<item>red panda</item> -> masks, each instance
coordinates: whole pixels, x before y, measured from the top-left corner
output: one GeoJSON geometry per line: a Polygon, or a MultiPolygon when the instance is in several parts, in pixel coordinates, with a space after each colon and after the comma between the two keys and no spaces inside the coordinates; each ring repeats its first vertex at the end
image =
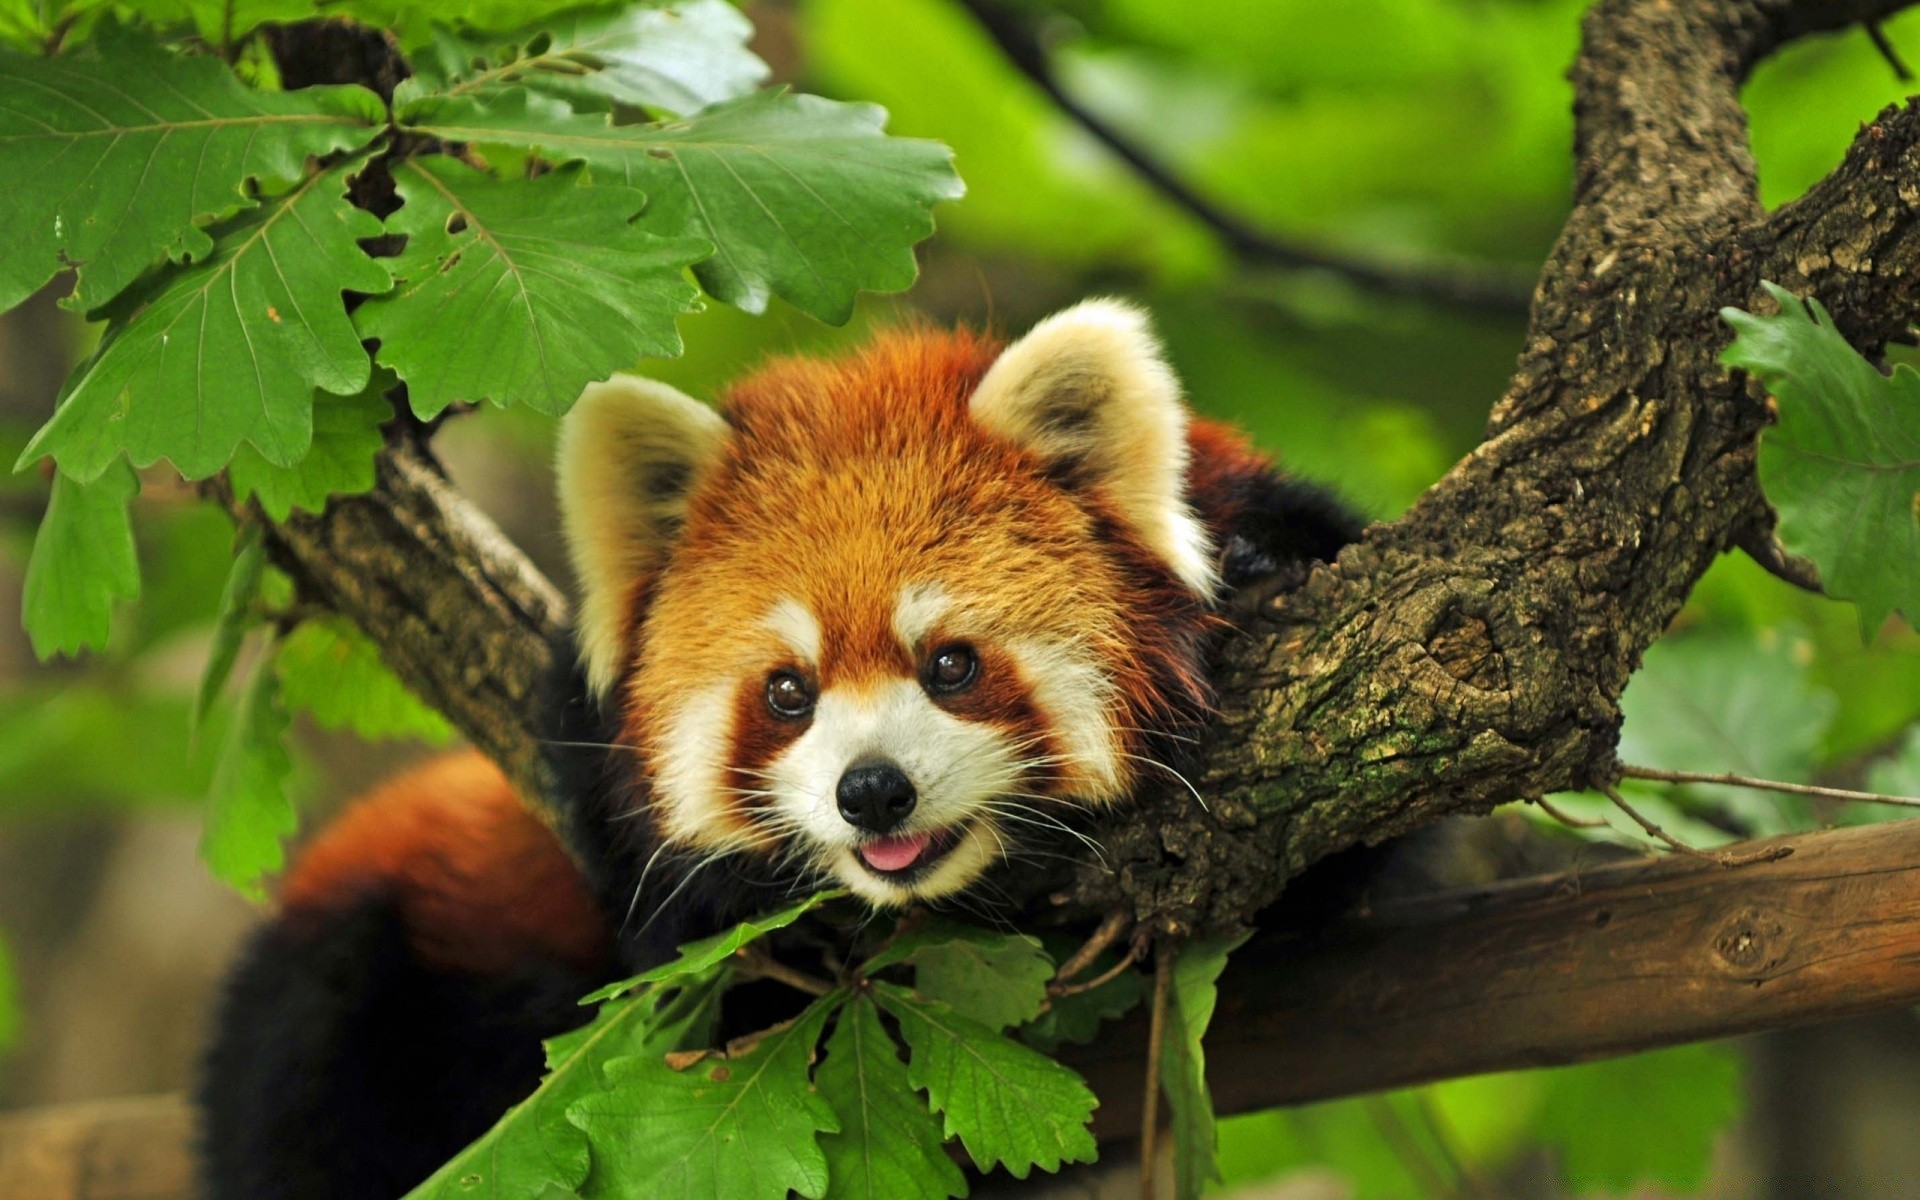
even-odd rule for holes
{"type": "Polygon", "coordinates": [[[676,947],[814,886],[841,886],[878,909],[961,897],[1042,833],[1127,799],[1203,725],[1210,700],[1205,670],[1225,591],[1260,578],[1289,581],[1357,535],[1354,519],[1320,491],[1282,479],[1231,430],[1193,420],[1143,314],[1121,303],[1093,300],[1052,317],[1009,346],[965,331],[894,330],[844,359],[780,359],[731,386],[716,411],[662,384],[623,375],[588,388],[563,425],[557,471],[565,532],[580,587],[574,669],[556,689],[550,720],[563,819],[558,835],[534,818],[490,765],[470,754],[428,765],[364,799],[307,847],[281,886],[281,909],[237,967],[202,1080],[207,1192],[213,1200],[400,1196],[537,1083],[540,1039],[579,1023],[574,1000],[601,981],[659,963],[676,947]]]}

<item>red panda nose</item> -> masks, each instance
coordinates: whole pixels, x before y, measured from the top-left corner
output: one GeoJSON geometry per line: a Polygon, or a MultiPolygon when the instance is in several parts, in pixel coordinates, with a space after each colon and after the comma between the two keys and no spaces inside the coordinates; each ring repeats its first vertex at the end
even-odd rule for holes
{"type": "Polygon", "coordinates": [[[839,810],[844,819],[856,828],[869,833],[884,834],[896,829],[913,811],[918,800],[911,780],[899,767],[890,761],[855,764],[846,771],[837,784],[836,795],[839,810]]]}

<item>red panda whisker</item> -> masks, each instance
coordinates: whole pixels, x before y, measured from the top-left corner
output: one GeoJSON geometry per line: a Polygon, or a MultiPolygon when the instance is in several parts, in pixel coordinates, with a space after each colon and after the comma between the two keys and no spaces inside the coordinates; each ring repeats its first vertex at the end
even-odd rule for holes
{"type": "Polygon", "coordinates": [[[621,750],[637,753],[643,753],[643,748],[634,744],[564,740],[556,739],[540,739],[541,744],[551,746],[565,748],[621,750]]]}
{"type": "Polygon", "coordinates": [[[1037,828],[1056,829],[1075,838],[1106,865],[1103,849],[1096,840],[1056,818],[1037,809],[1008,800],[989,800],[981,805],[1001,818],[1037,828]]]}

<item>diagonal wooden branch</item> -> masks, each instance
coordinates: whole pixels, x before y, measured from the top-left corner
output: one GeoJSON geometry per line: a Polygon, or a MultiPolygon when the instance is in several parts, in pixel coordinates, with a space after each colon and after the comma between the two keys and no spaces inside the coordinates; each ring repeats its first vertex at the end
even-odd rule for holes
{"type": "Polygon", "coordinates": [[[1847,164],[1803,202],[1769,220],[1760,208],[1737,88],[1758,58],[1788,38],[1894,10],[1899,4],[1713,0],[1608,0],[1589,12],[1575,71],[1578,169],[1575,208],[1545,267],[1516,374],[1489,421],[1487,438],[1396,522],[1376,528],[1299,591],[1273,600],[1253,635],[1236,642],[1221,673],[1222,714],[1196,784],[1212,801],[1209,814],[1168,791],[1107,834],[1114,875],[1087,872],[1080,892],[1091,903],[1122,901],[1166,929],[1236,920],[1271,898],[1279,881],[1332,851],[1458,813],[1610,778],[1619,722],[1617,701],[1631,672],[1715,557],[1769,515],[1752,473],[1764,399],[1719,365],[1722,305],[1754,306],[1769,272],[1818,283],[1844,298],[1835,318],[1860,342],[1873,343],[1912,314],[1913,272],[1882,280],[1879,266],[1905,265],[1920,224],[1906,156],[1916,116],[1900,110],[1863,132],[1847,164]],[[1840,253],[1819,259],[1820,240],[1840,253]]]}

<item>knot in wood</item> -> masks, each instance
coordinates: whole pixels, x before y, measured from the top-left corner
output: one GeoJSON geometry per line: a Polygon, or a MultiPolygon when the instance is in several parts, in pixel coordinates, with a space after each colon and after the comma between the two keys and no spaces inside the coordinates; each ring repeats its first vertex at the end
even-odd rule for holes
{"type": "Polygon", "coordinates": [[[1735,977],[1759,982],[1775,973],[1785,961],[1789,947],[1787,925],[1778,917],[1758,908],[1746,907],[1736,912],[1722,923],[1712,939],[1713,952],[1722,970],[1735,977]]]}

